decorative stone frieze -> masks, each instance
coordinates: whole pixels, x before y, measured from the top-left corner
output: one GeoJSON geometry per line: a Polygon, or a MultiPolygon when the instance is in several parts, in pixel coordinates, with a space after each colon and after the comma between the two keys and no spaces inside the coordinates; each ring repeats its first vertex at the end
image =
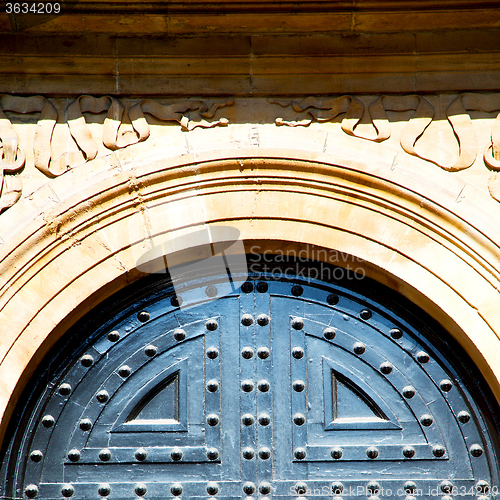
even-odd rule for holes
{"type": "Polygon", "coordinates": [[[150,99],[120,99],[109,96],[96,97],[84,95],[68,100],[40,96],[24,97],[8,95],[0,96],[0,188],[0,212],[12,206],[21,198],[24,180],[29,184],[23,195],[28,195],[47,181],[91,160],[148,140],[153,128],[155,137],[202,128],[257,122],[275,126],[302,127],[316,126],[328,131],[335,130],[361,140],[389,144],[405,153],[432,163],[449,172],[456,173],[475,167],[475,176],[488,177],[485,191],[500,202],[500,182],[496,173],[500,166],[500,94],[465,93],[460,95],[406,95],[309,97],[303,100],[252,98],[200,100],[150,99]],[[214,118],[223,106],[226,117],[214,118]],[[176,122],[181,127],[166,126],[168,122],[176,122]]]}

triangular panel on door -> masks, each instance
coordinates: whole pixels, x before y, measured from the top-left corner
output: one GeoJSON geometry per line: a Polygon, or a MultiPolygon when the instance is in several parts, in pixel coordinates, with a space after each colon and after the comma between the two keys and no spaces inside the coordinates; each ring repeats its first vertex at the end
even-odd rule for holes
{"type": "Polygon", "coordinates": [[[149,432],[153,431],[172,432],[187,431],[187,415],[188,359],[186,358],[173,364],[161,372],[147,383],[137,392],[132,396],[129,402],[120,414],[110,432],[149,432]]]}
{"type": "Polygon", "coordinates": [[[394,414],[383,398],[364,381],[347,368],[330,359],[323,357],[324,398],[325,412],[325,430],[364,429],[401,429],[394,414]]]}

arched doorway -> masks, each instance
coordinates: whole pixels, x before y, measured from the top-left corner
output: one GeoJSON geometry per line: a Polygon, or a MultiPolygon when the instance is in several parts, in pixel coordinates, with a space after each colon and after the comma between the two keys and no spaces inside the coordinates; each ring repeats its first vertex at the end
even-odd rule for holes
{"type": "Polygon", "coordinates": [[[333,272],[337,268],[301,263],[299,267],[275,262],[260,273],[254,264],[248,281],[230,295],[217,297],[217,284],[228,276],[193,277],[174,290],[166,279],[141,280],[91,312],[68,332],[38,372],[34,382],[23,397],[2,472],[5,497],[51,498],[221,498],[317,496],[408,497],[419,496],[447,498],[460,495],[472,498],[490,495],[498,484],[499,452],[493,428],[494,411],[484,401],[493,401],[479,375],[450,337],[404,298],[368,280],[333,272]],[[182,294],[199,297],[194,308],[182,309],[182,294]]]}

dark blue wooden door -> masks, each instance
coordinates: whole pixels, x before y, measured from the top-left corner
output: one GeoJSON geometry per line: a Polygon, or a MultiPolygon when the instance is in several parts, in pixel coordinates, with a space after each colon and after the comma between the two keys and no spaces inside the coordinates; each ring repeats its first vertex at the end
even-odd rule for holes
{"type": "Polygon", "coordinates": [[[11,447],[11,458],[17,445],[16,466],[3,473],[13,476],[3,484],[14,484],[17,489],[13,496],[44,499],[93,499],[238,498],[348,497],[377,498],[448,497],[478,498],[492,496],[498,483],[498,460],[486,421],[460,375],[419,331],[389,309],[345,289],[317,282],[297,284],[286,281],[251,281],[230,296],[210,301],[204,286],[198,286],[199,304],[183,311],[171,297],[150,300],[145,306],[107,321],[76,356],[67,359],[41,390],[21,439],[11,447]]]}

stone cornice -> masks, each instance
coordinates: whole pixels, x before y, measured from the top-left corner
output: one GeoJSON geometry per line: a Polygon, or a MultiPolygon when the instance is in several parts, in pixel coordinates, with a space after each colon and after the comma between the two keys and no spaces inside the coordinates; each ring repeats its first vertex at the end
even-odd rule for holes
{"type": "Polygon", "coordinates": [[[386,93],[500,91],[500,69],[499,32],[496,28],[446,32],[343,34],[260,35],[244,36],[223,35],[201,36],[156,36],[132,37],[125,35],[45,33],[0,34],[0,93],[58,95],[62,96],[78,94],[211,96],[216,95],[313,95],[343,93],[386,93]]]}

